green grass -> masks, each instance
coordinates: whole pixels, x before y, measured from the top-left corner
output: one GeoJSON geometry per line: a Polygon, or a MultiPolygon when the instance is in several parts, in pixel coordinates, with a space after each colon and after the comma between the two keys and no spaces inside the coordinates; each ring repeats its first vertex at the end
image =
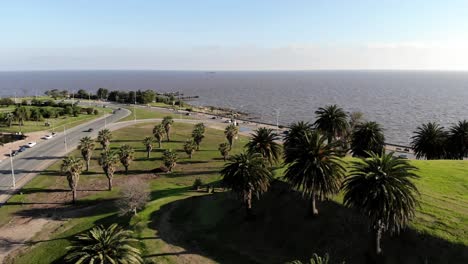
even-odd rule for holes
{"type": "MultiPolygon", "coordinates": [[[[230,193],[218,193],[211,195],[190,190],[194,180],[199,177],[206,183],[217,183],[220,179],[219,171],[223,164],[217,149],[218,144],[225,140],[222,131],[208,129],[200,151],[195,153],[191,161],[184,152],[178,152],[179,161],[174,173],[153,178],[146,172],[161,165],[161,150],[155,149],[148,161],[141,140],[150,133],[154,124],[137,124],[114,132],[111,147],[115,148],[122,144],[131,144],[136,150],[136,158],[130,167],[130,174],[150,178],[151,200],[142,212],[131,219],[117,215],[112,201],[118,197],[119,188],[128,176],[118,172],[115,177],[116,188],[112,191],[80,191],[78,208],[86,208],[85,212],[73,217],[45,239],[43,234],[38,236],[37,240],[46,240],[36,244],[15,259],[15,263],[59,263],[66,250],[70,237],[97,224],[109,224],[115,221],[131,228],[140,239],[144,257],[150,263],[175,263],[176,257],[167,253],[169,243],[184,247],[223,263],[276,263],[300,258],[304,259],[315,253],[330,253],[333,261],[345,260],[349,263],[362,263],[364,253],[367,248],[369,236],[365,218],[341,205],[342,195],[338,195],[334,200],[319,204],[320,216],[316,219],[306,218],[307,204],[300,196],[277,183],[271,192],[253,204],[258,218],[253,222],[245,223],[239,202],[230,193]],[[171,231],[158,229],[162,216],[169,216],[171,231]]],[[[421,194],[421,206],[409,229],[399,236],[384,239],[384,249],[390,263],[437,263],[462,263],[467,260],[468,244],[468,161],[410,161],[418,168],[420,177],[416,183],[421,194]]],[[[53,192],[68,188],[64,178],[57,173],[60,164],[56,163],[25,186],[22,195],[14,195],[8,205],[0,208],[0,225],[9,221],[13,215],[43,212],[26,203],[47,202],[51,195],[58,195],[66,201],[70,199],[69,192],[53,192]]],[[[89,172],[81,176],[79,186],[80,190],[100,190],[106,188],[106,179],[94,158],[89,172]]],[[[193,125],[176,122],[173,129],[173,142],[163,142],[163,148],[181,150],[183,143],[189,136],[193,125]]],[[[164,117],[164,113],[157,114],[144,108],[137,108],[142,117],[153,118],[164,117]]],[[[235,143],[233,153],[240,152],[247,139],[241,136],[235,143]]],[[[77,208],[66,205],[63,210],[47,211],[51,217],[61,212],[69,212],[77,208]]],[[[275,170],[276,179],[282,176],[284,168],[275,170]]],[[[101,150],[95,150],[95,159],[101,150]]]]}
{"type": "Polygon", "coordinates": [[[1,126],[0,129],[1,132],[8,132],[12,133],[22,131],[23,133],[27,133],[39,131],[44,131],[63,130],[63,125],[66,125],[67,129],[74,127],[92,120],[103,116],[105,114],[112,112],[112,109],[108,108],[98,108],[99,113],[98,115],[90,114],[92,115],[85,114],[81,114],[77,117],[71,116],[64,116],[57,118],[49,118],[42,121],[25,121],[23,126],[21,127],[15,122],[13,122],[11,127],[5,126],[1,126]],[[51,125],[50,127],[44,126],[47,120],[51,125]]]}
{"type": "Polygon", "coordinates": [[[175,119],[191,119],[191,117],[183,114],[179,114],[171,112],[164,113],[157,109],[147,108],[137,107],[133,108],[132,106],[131,106],[124,107],[131,111],[130,115],[120,120],[121,121],[130,121],[135,119],[134,113],[136,112],[136,118],[139,119],[148,119],[163,118],[166,116],[171,116],[175,119]]]}

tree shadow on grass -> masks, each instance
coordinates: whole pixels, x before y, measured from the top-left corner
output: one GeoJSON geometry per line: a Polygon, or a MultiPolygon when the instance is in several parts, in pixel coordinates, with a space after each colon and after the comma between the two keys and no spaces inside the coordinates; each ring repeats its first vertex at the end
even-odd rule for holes
{"type": "MultiPolygon", "coordinates": [[[[229,193],[220,193],[183,199],[164,205],[151,215],[151,227],[157,229],[161,239],[169,243],[183,247],[189,252],[206,255],[221,263],[283,263],[297,259],[305,261],[314,253],[322,255],[329,253],[332,263],[340,263],[344,260],[348,263],[366,263],[370,236],[367,219],[356,212],[332,201],[319,202],[319,216],[315,218],[307,217],[309,205],[296,191],[290,191],[284,183],[275,183],[267,194],[259,201],[254,202],[255,220],[245,222],[245,213],[238,200],[233,199],[233,195],[229,193]]],[[[442,239],[407,228],[400,235],[391,237],[386,233],[383,241],[384,259],[381,263],[387,264],[400,263],[468,263],[468,246],[452,243],[442,239]]]]}
{"type": "Polygon", "coordinates": [[[170,174],[167,174],[168,177],[178,177],[195,176],[208,175],[219,174],[219,170],[201,170],[199,171],[180,171],[174,172],[170,174]]]}
{"type": "Polygon", "coordinates": [[[186,160],[185,160],[177,162],[177,164],[204,164],[209,163],[209,161],[203,160],[194,160],[188,159],[186,160]]]}

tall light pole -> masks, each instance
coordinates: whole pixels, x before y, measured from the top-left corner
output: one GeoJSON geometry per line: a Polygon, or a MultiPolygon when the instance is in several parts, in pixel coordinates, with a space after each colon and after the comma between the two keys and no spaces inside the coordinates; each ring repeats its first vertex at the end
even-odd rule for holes
{"type": "Polygon", "coordinates": [[[10,147],[10,160],[11,168],[12,184],[12,188],[15,189],[16,187],[16,181],[14,172],[13,161],[12,151],[10,147]]]}
{"type": "Polygon", "coordinates": [[[133,110],[134,116],[134,123],[136,123],[136,91],[134,94],[134,112],[133,110]]]}
{"type": "Polygon", "coordinates": [[[66,130],[66,125],[62,126],[64,127],[64,141],[66,152],[67,154],[68,152],[67,137],[66,130]]]}
{"type": "Polygon", "coordinates": [[[279,133],[279,122],[280,108],[276,108],[275,111],[276,109],[276,121],[277,133],[279,133]]]}

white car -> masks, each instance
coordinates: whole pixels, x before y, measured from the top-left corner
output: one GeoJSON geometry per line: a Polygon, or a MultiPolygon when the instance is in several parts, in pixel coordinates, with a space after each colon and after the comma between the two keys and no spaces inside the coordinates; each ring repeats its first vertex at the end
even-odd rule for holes
{"type": "Polygon", "coordinates": [[[24,146],[27,146],[25,147],[31,148],[33,147],[38,143],[34,142],[30,142],[24,146]]]}
{"type": "Polygon", "coordinates": [[[53,138],[53,136],[51,135],[45,135],[43,138],[43,139],[48,140],[53,138]]]}

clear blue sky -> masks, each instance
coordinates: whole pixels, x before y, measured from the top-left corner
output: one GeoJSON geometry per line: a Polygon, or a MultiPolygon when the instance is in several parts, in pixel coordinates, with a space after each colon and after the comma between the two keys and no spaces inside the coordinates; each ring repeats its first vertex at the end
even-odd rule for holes
{"type": "Polygon", "coordinates": [[[342,0],[267,0],[163,0],[159,1],[127,0],[75,0],[71,1],[27,0],[2,1],[0,5],[0,70],[43,69],[103,69],[107,68],[130,69],[310,69],[343,68],[395,68],[468,69],[468,1],[464,0],[400,0],[356,1],[342,0]]]}

